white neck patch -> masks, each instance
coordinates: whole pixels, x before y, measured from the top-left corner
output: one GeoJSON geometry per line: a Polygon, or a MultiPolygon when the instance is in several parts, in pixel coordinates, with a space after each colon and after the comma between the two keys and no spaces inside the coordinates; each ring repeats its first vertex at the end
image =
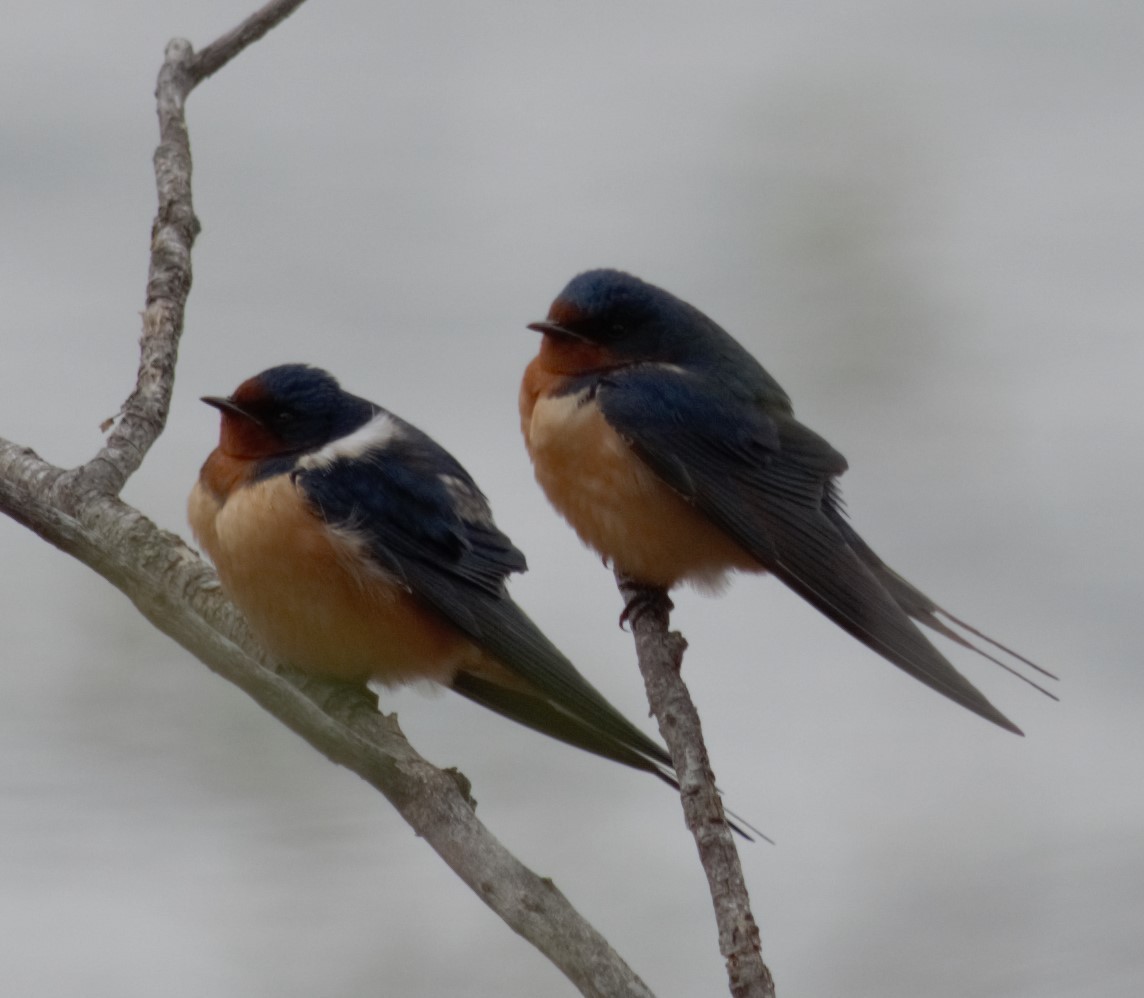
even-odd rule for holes
{"type": "Polygon", "coordinates": [[[354,460],[370,452],[383,450],[403,436],[403,428],[390,413],[380,412],[352,433],[328,443],[319,450],[299,458],[298,467],[305,469],[320,469],[329,467],[338,460],[354,460]]]}

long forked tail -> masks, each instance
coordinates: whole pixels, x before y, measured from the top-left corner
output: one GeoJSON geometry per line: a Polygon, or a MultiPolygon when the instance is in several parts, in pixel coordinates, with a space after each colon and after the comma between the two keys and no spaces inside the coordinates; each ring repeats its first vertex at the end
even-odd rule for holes
{"type": "MultiPolygon", "coordinates": [[[[453,681],[452,689],[473,702],[507,718],[572,746],[636,769],[648,772],[678,791],[679,785],[669,756],[666,751],[633,727],[631,740],[621,739],[609,732],[604,732],[540,697],[499,685],[471,673],[459,672],[453,681]]],[[[773,844],[773,840],[729,809],[724,808],[730,829],[749,842],[757,837],[773,844]]]]}
{"type": "MultiPolygon", "coordinates": [[[[574,746],[635,768],[649,772],[678,790],[678,784],[669,754],[622,715],[571,663],[512,600],[502,594],[473,601],[470,593],[469,609],[477,626],[469,630],[472,637],[495,661],[524,682],[524,686],[502,685],[464,671],[454,678],[452,688],[469,699],[505,717],[574,746]]],[[[736,821],[729,827],[750,841],[750,832],[768,841],[772,840],[726,808],[725,812],[736,821]]]]}
{"type": "Polygon", "coordinates": [[[967,709],[1013,733],[1024,734],[973,685],[930,643],[850,540],[857,537],[848,526],[819,511],[787,506],[772,511],[766,522],[771,547],[766,565],[777,577],[849,633],[908,674],[967,709]]]}
{"type": "Polygon", "coordinates": [[[942,608],[883,562],[840,515],[834,521],[851,547],[906,614],[938,633],[985,658],[1055,701],[1060,701],[1056,695],[1014,666],[979,646],[957,631],[955,627],[986,643],[1018,663],[1053,681],[1058,681],[1059,677],[942,608]],[[940,618],[947,618],[948,624],[940,618]]]}

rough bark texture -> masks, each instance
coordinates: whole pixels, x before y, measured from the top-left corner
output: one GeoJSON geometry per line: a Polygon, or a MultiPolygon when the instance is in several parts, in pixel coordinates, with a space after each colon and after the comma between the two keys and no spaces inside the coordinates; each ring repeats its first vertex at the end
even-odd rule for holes
{"type": "Polygon", "coordinates": [[[191,197],[191,157],[183,104],[193,88],[300,6],[301,0],[270,3],[197,56],[187,41],[175,40],[168,45],[156,92],[161,135],[154,162],[159,204],[151,235],[151,251],[137,382],[102,450],[86,465],[66,471],[44,462],[30,450],[0,438],[0,510],[96,571],[129,596],[144,616],[336,763],[351,769],[384,794],[413,828],[509,926],[543,952],[585,995],[647,997],[652,993],[552,884],[521,865],[476,818],[463,776],[433,768],[410,747],[392,718],[379,714],[368,693],[269,669],[234,607],[224,598],[213,570],[177,536],[162,530],[117,496],[165,426],[171,398],[185,303],[192,283],[191,250],[199,229],[191,197]]]}
{"type": "Polygon", "coordinates": [[[687,644],[681,634],[669,630],[671,603],[665,591],[644,588],[617,573],[617,583],[625,603],[625,618],[630,622],[648,699],[676,769],[686,822],[694,837],[710,889],[717,921],[720,950],[726,961],[730,991],[737,998],[774,998],[774,985],[770,972],[762,960],[760,936],[751,908],[739,858],[725,816],[704,742],[699,716],[680,673],[687,644]]]}

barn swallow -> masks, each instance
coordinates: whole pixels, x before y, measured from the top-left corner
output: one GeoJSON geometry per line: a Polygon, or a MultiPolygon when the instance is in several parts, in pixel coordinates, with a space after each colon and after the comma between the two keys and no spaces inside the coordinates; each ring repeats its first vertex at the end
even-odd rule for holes
{"type": "Polygon", "coordinates": [[[310,673],[355,684],[375,679],[388,686],[430,679],[504,716],[577,747],[655,775],[677,787],[669,755],[613,708],[508,596],[506,577],[526,569],[525,557],[495,525],[488,502],[464,468],[426,434],[376,404],[343,391],[332,375],[311,366],[292,364],[272,368],[242,383],[231,396],[202,399],[222,413],[219,445],[208,457],[189,499],[188,514],[195,537],[216,566],[224,590],[244,614],[253,631],[276,659],[310,673]]]}
{"type": "Polygon", "coordinates": [[[692,305],[629,274],[603,268],[577,275],[556,297],[545,320],[528,326],[543,335],[539,351],[525,371],[519,399],[522,430],[538,481],[550,501],[586,543],[622,574],[649,589],[669,590],[681,582],[716,588],[729,570],[772,573],[846,631],[915,678],[1004,729],[1022,733],[924,637],[915,620],[990,659],[1050,696],[1044,689],[964,636],[968,634],[1051,678],[1057,678],[948,613],[883,563],[846,520],[837,481],[848,463],[829,443],[795,419],[790,399],[772,376],[726,331],[692,305]]]}

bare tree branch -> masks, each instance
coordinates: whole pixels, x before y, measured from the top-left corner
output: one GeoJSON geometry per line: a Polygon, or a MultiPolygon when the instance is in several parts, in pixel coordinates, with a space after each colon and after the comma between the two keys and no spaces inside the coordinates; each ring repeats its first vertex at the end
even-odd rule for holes
{"type": "Polygon", "coordinates": [[[436,769],[414,751],[391,718],[379,713],[367,692],[269,669],[236,610],[223,595],[213,570],[177,536],[162,530],[117,496],[163,429],[169,409],[186,300],[191,286],[191,249],[199,228],[191,200],[191,158],[183,105],[192,88],[293,11],[302,0],[271,3],[196,57],[188,41],[170,42],[156,88],[161,140],[154,157],[159,206],[154,225],[137,383],[104,447],[91,461],[69,472],[48,464],[30,450],[0,438],[0,510],[93,569],[126,594],[145,617],[331,759],[357,773],[386,796],[419,836],[515,931],[543,952],[586,996],[649,998],[649,989],[549,881],[528,870],[477,820],[464,777],[436,769]]]}
{"type": "Polygon", "coordinates": [[[78,473],[107,494],[117,496],[164,428],[169,409],[186,300],[192,284],[191,249],[201,228],[193,209],[191,185],[192,165],[184,108],[186,99],[197,84],[215,72],[292,13],[304,0],[273,0],[197,55],[188,41],[174,38],[168,45],[155,89],[161,141],[153,156],[159,206],[152,229],[150,261],[141,342],[141,353],[136,388],[122,407],[118,424],[102,450],[78,473]]]}
{"type": "Polygon", "coordinates": [[[694,837],[708,882],[717,920],[720,950],[726,961],[730,991],[735,998],[775,998],[773,979],[761,956],[760,934],[752,913],[741,865],[724,813],[702,734],[700,719],[680,672],[687,643],[680,633],[669,631],[671,603],[665,591],[646,588],[616,572],[616,581],[625,602],[625,617],[630,623],[650,706],[670,752],[677,775],[686,822],[694,837]]]}
{"type": "Polygon", "coordinates": [[[291,674],[282,675],[265,666],[236,609],[223,597],[213,570],[178,537],[162,530],[121,500],[94,492],[86,481],[43,462],[31,451],[0,439],[0,509],[96,571],[125,593],[148,619],[335,762],[354,771],[388,798],[411,826],[498,915],[554,962],[585,995],[647,997],[652,993],[552,884],[523,867],[477,819],[456,778],[433,767],[412,749],[392,718],[379,714],[364,692],[291,674]]]}
{"type": "Polygon", "coordinates": [[[248,46],[259,39],[295,11],[305,0],[272,0],[234,29],[204,48],[191,61],[190,68],[195,84],[211,76],[248,46]]]}

